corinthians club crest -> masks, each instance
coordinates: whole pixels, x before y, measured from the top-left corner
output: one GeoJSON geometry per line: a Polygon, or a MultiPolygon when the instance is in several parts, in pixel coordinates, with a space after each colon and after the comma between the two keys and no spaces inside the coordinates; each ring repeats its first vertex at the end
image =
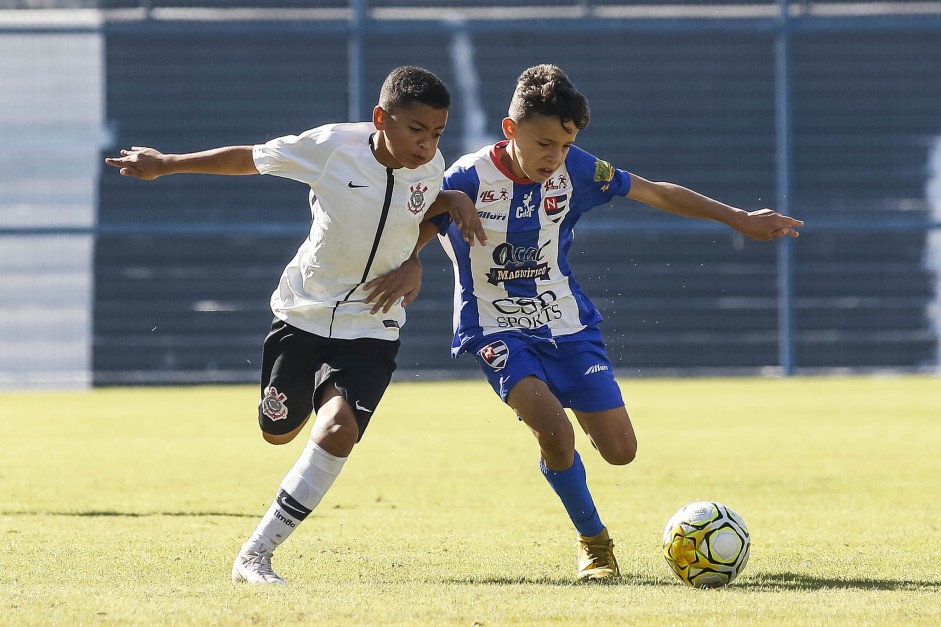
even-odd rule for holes
{"type": "Polygon", "coordinates": [[[286,395],[279,392],[274,386],[270,386],[265,389],[265,395],[261,401],[261,407],[263,414],[273,421],[284,420],[288,414],[288,410],[284,402],[286,399],[286,395]]]}
{"type": "Polygon", "coordinates": [[[419,183],[410,187],[410,196],[408,201],[407,208],[412,214],[420,214],[425,208],[425,198],[424,194],[429,188],[421,183],[419,183]]]}

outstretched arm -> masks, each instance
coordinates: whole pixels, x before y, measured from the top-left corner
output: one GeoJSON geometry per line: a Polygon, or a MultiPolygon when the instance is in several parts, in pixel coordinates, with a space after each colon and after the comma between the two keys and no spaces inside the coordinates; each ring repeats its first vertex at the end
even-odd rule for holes
{"type": "Polygon", "coordinates": [[[144,180],[152,180],[164,175],[182,173],[194,173],[228,175],[243,175],[258,174],[252,155],[252,146],[229,146],[194,153],[174,154],[165,154],[151,148],[134,146],[129,150],[120,150],[121,157],[106,158],[105,163],[120,169],[120,174],[144,180]]]}
{"type": "Polygon", "coordinates": [[[755,240],[774,240],[785,236],[798,237],[799,233],[796,229],[804,225],[803,221],[782,215],[770,209],[765,209],[749,212],[722,203],[683,187],[668,182],[651,182],[631,173],[631,187],[628,197],[645,203],[655,208],[682,216],[714,220],[725,224],[731,228],[755,240]]]}

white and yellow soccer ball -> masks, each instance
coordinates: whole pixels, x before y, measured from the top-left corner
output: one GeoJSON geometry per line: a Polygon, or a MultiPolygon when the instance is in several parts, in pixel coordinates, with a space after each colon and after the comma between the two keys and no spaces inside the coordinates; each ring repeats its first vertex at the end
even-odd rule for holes
{"type": "Polygon", "coordinates": [[[720,503],[712,501],[699,501],[688,504],[676,512],[666,524],[663,535],[663,555],[669,566],[681,581],[696,588],[712,588],[721,587],[733,581],[745,567],[749,559],[750,537],[745,522],[734,510],[720,503]]]}

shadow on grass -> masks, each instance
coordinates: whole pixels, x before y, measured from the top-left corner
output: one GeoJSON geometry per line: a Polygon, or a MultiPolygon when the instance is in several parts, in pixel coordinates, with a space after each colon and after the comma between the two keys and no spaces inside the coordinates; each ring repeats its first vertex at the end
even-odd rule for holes
{"type": "MultiPolygon", "coordinates": [[[[596,587],[650,585],[663,585],[666,581],[650,579],[644,580],[627,576],[612,580],[580,581],[570,576],[545,576],[541,577],[523,576],[514,577],[506,576],[493,576],[495,577],[469,575],[465,577],[457,577],[446,579],[443,583],[470,585],[492,585],[496,586],[529,585],[564,587],[579,587],[583,586],[596,587]]],[[[441,579],[435,579],[432,583],[441,583],[441,579]]]]}
{"type": "Polygon", "coordinates": [[[524,585],[557,586],[571,587],[584,584],[575,581],[570,577],[529,577],[525,576],[513,577],[506,576],[500,577],[493,577],[469,575],[465,577],[457,577],[445,579],[443,581],[439,579],[429,580],[430,583],[441,583],[465,585],[486,585],[501,586],[524,585]]]}
{"type": "MultiPolygon", "coordinates": [[[[759,591],[782,591],[839,589],[880,590],[898,591],[903,590],[936,592],[941,591],[941,581],[909,579],[901,580],[888,579],[838,578],[818,577],[794,573],[774,573],[761,575],[753,579],[741,579],[731,583],[730,588],[759,591]]],[[[446,583],[469,585],[495,585],[500,586],[523,585],[556,586],[566,587],[579,586],[617,586],[628,587],[647,586],[651,587],[670,586],[681,588],[685,586],[678,581],[670,578],[657,578],[625,575],[616,580],[595,582],[578,582],[569,577],[497,577],[475,576],[449,578],[446,583]]]]}
{"type": "Polygon", "coordinates": [[[170,517],[221,517],[256,518],[258,514],[252,514],[232,512],[186,512],[182,511],[174,512],[124,512],[101,510],[91,510],[89,511],[18,511],[6,512],[0,511],[0,516],[48,516],[71,517],[120,517],[137,518],[165,516],[170,517]]]}
{"type": "Polygon", "coordinates": [[[836,589],[885,590],[895,591],[900,590],[922,590],[936,592],[941,591],[941,581],[928,579],[890,579],[844,578],[818,577],[795,573],[773,573],[761,575],[755,578],[736,581],[732,585],[736,587],[758,590],[813,590],[836,589]]]}

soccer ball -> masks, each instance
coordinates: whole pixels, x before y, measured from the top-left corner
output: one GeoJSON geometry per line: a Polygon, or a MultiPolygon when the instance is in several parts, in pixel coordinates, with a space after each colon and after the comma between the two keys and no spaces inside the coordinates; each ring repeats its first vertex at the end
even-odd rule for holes
{"type": "Polygon", "coordinates": [[[697,588],[712,588],[721,587],[733,581],[746,565],[749,559],[750,537],[743,519],[732,509],[718,502],[702,501],[691,503],[683,507],[673,515],[666,525],[663,534],[663,553],[665,560],[682,582],[697,588]]]}

